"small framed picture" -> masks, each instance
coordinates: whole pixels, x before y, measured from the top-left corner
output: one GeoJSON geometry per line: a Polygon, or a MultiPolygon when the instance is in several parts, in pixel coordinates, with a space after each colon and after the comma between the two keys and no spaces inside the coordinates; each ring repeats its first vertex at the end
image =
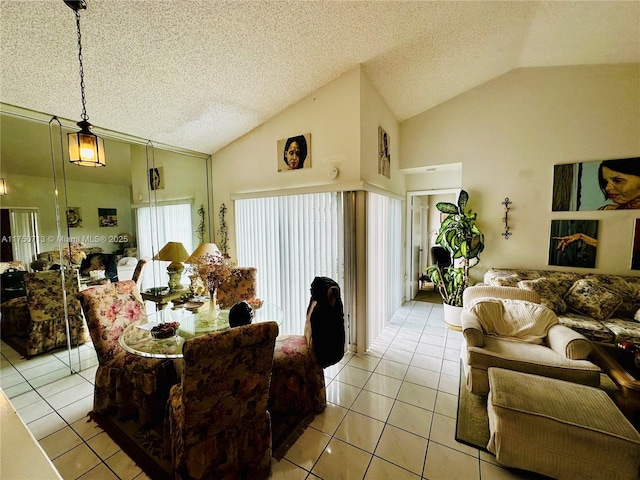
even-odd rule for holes
{"type": "Polygon", "coordinates": [[[99,227],[114,227],[118,225],[117,218],[117,209],[113,208],[98,208],[99,227]]]}
{"type": "Polygon", "coordinates": [[[390,140],[388,135],[384,129],[380,125],[378,128],[378,173],[390,179],[390,140]]]}
{"type": "Polygon", "coordinates": [[[81,207],[68,207],[66,211],[67,219],[67,226],[70,228],[75,228],[82,227],[82,218],[81,207]]]}
{"type": "Polygon", "coordinates": [[[297,135],[277,141],[278,162],[278,172],[311,168],[311,133],[297,135]]]}
{"type": "Polygon", "coordinates": [[[165,188],[163,167],[154,167],[149,169],[149,180],[150,190],[157,190],[165,188]]]}

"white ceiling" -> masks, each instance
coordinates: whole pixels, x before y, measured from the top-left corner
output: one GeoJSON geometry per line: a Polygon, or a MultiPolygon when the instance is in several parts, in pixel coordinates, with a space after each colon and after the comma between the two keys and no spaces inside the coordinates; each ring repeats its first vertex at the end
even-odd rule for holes
{"type": "MultiPolygon", "coordinates": [[[[520,67],[640,62],[640,1],[621,2],[433,1],[245,1],[220,2],[211,0],[88,0],[88,9],[80,14],[85,74],[87,110],[92,125],[208,154],[216,151],[360,63],[400,122],[504,73],[520,67]]],[[[2,0],[0,17],[1,41],[0,101],[77,121],[81,114],[75,18],[62,0],[2,0]]]]}

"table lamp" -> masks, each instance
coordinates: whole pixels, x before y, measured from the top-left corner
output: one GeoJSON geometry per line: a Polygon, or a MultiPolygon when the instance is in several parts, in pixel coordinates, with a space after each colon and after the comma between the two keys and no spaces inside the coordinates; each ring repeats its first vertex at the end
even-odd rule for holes
{"type": "MultiPolygon", "coordinates": [[[[188,264],[193,264],[197,262],[198,258],[202,257],[206,254],[214,255],[218,255],[221,253],[217,246],[213,243],[201,243],[185,262],[188,264]]],[[[196,274],[190,276],[191,282],[190,291],[195,295],[202,295],[206,292],[201,278],[200,280],[196,274]]]]}
{"type": "Polygon", "coordinates": [[[179,242],[168,242],[153,258],[153,260],[169,261],[172,262],[168,265],[167,270],[169,277],[169,283],[170,291],[173,292],[181,290],[182,286],[180,281],[184,266],[181,262],[184,262],[189,256],[183,244],[179,242]]]}

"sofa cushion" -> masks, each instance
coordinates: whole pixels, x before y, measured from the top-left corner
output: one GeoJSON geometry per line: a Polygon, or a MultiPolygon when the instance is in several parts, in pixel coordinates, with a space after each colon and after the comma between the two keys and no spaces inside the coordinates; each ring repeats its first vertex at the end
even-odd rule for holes
{"type": "Polygon", "coordinates": [[[615,318],[617,319],[610,319],[602,322],[608,329],[612,331],[615,336],[612,343],[617,343],[625,341],[636,343],[640,343],[640,323],[633,321],[628,321],[615,318]]]}
{"type": "Polygon", "coordinates": [[[558,316],[560,323],[580,333],[590,340],[607,343],[614,343],[615,334],[601,322],[590,317],[572,312],[566,312],[563,314],[558,316]]]}
{"type": "Polygon", "coordinates": [[[622,276],[599,274],[586,276],[585,279],[592,280],[607,289],[615,292],[622,298],[622,302],[615,312],[617,317],[628,319],[632,318],[637,310],[640,308],[640,298],[638,298],[638,293],[634,285],[622,276]]]}
{"type": "Polygon", "coordinates": [[[538,278],[540,279],[518,281],[518,288],[534,291],[540,295],[540,303],[551,309],[557,314],[561,314],[567,311],[567,305],[562,296],[564,293],[563,287],[559,282],[545,278],[538,278]]]}
{"type": "Polygon", "coordinates": [[[611,317],[623,301],[620,295],[604,287],[598,281],[584,279],[580,279],[574,283],[565,296],[565,300],[570,309],[587,315],[599,320],[604,320],[611,317]]]}
{"type": "Polygon", "coordinates": [[[540,304],[519,300],[513,300],[493,298],[488,298],[477,302],[469,311],[476,317],[487,335],[493,335],[529,343],[542,344],[550,327],[558,323],[558,318],[550,309],[540,304]]]}

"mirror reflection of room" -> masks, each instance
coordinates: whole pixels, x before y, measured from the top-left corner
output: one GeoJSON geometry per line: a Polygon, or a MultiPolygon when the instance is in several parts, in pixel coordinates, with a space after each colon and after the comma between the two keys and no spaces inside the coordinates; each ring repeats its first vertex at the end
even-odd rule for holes
{"type": "MultiPolygon", "coordinates": [[[[65,289],[65,296],[75,296],[73,292],[101,284],[133,279],[141,290],[167,284],[167,262],[151,260],[164,244],[175,237],[191,252],[200,241],[193,226],[200,222],[199,208],[208,213],[206,155],[176,149],[112,132],[103,133],[108,160],[103,168],[81,167],[70,163],[66,149],[66,133],[74,130],[70,121],[59,121],[50,115],[0,104],[2,172],[8,194],[1,197],[0,216],[2,238],[0,257],[0,274],[2,278],[2,340],[13,342],[27,356],[29,314],[24,276],[33,275],[36,280],[51,271],[63,271],[68,281],[77,280],[77,288],[65,289]],[[172,182],[161,181],[162,188],[152,191],[147,174],[149,165],[154,165],[157,172],[171,175],[172,182]],[[4,326],[16,316],[22,318],[17,328],[4,326]]],[[[59,335],[64,341],[55,348],[66,348],[65,323],[59,335]]],[[[74,369],[81,369],[81,359],[73,358],[74,369]]],[[[190,282],[186,274],[180,280],[186,287],[190,282]]],[[[59,276],[57,281],[62,293],[62,282],[59,276]]]]}

